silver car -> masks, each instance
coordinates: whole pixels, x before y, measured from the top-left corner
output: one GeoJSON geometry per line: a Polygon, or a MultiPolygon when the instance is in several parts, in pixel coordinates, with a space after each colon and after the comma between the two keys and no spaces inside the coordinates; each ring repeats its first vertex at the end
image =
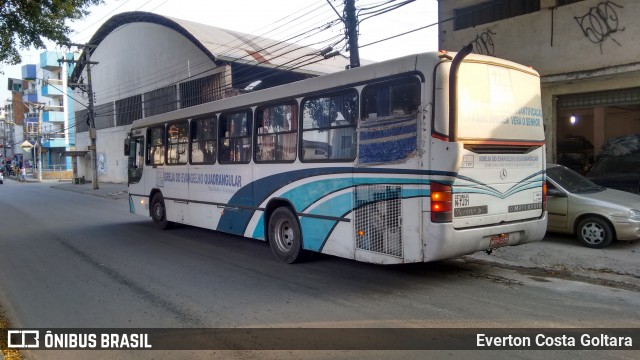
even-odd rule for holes
{"type": "Polygon", "coordinates": [[[614,239],[621,240],[640,240],[640,195],[607,188],[597,185],[578,173],[563,166],[555,164],[547,164],[547,193],[548,231],[575,234],[584,246],[592,248],[603,248],[611,244],[614,239]]]}

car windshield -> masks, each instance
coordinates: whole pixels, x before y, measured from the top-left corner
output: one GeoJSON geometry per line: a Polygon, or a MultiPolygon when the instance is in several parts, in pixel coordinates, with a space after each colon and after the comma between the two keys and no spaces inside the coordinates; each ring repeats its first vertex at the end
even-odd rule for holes
{"type": "Polygon", "coordinates": [[[547,176],[556,183],[567,191],[571,193],[598,192],[603,190],[606,188],[597,185],[583,176],[574,171],[563,166],[555,166],[551,167],[548,167],[546,171],[547,176]]]}
{"type": "Polygon", "coordinates": [[[625,173],[640,173],[640,156],[635,156],[627,155],[625,156],[606,156],[599,159],[595,163],[589,173],[590,176],[594,176],[625,173]]]}

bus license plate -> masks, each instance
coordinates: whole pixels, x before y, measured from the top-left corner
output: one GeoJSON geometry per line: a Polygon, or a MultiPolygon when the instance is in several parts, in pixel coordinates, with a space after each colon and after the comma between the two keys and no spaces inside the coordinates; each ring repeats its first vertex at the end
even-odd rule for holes
{"type": "Polygon", "coordinates": [[[504,234],[492,235],[490,239],[490,246],[491,248],[495,248],[504,246],[508,245],[509,241],[509,234],[504,234]]]}

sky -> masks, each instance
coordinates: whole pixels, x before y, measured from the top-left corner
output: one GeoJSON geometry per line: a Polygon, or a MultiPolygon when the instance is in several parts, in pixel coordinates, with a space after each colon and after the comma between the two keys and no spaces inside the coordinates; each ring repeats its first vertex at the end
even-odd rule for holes
{"type": "MultiPolygon", "coordinates": [[[[284,40],[309,28],[314,23],[303,19],[302,15],[313,10],[314,21],[321,23],[337,18],[336,12],[332,9],[327,0],[233,0],[229,1],[211,0],[107,0],[101,5],[88,8],[92,12],[84,19],[68,23],[74,31],[70,36],[73,43],[86,43],[104,22],[118,13],[130,11],[145,11],[165,16],[187,20],[221,28],[262,36],[278,40],[284,40]]],[[[415,53],[437,50],[437,0],[416,0],[408,4],[388,12],[367,19],[365,12],[374,10],[363,10],[359,18],[361,22],[359,29],[360,58],[375,61],[380,61],[415,53]],[[374,44],[377,41],[423,27],[424,29],[374,44]]],[[[21,65],[9,66],[0,64],[0,71],[4,72],[0,77],[0,106],[11,96],[7,87],[7,78],[21,78],[21,65]]],[[[21,52],[23,64],[38,63],[40,54],[44,49],[30,49],[21,52]]],[[[356,8],[361,9],[385,3],[389,0],[356,0],[356,8]]],[[[336,10],[342,15],[343,1],[331,0],[336,10]]],[[[344,31],[343,25],[337,25],[328,30],[338,35],[344,31]]],[[[298,43],[310,46],[315,42],[313,37],[298,43]]],[[[47,50],[58,50],[55,44],[49,43],[47,50]]],[[[401,4],[404,0],[396,0],[393,4],[401,4]]]]}

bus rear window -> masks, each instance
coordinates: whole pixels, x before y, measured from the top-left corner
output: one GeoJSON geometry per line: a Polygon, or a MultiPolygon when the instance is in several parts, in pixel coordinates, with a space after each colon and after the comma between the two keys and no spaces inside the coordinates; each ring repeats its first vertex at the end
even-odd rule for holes
{"type": "Polygon", "coordinates": [[[520,70],[483,63],[463,62],[459,69],[457,106],[458,116],[458,139],[523,140],[544,141],[544,134],[539,81],[539,77],[534,74],[520,70]]]}

